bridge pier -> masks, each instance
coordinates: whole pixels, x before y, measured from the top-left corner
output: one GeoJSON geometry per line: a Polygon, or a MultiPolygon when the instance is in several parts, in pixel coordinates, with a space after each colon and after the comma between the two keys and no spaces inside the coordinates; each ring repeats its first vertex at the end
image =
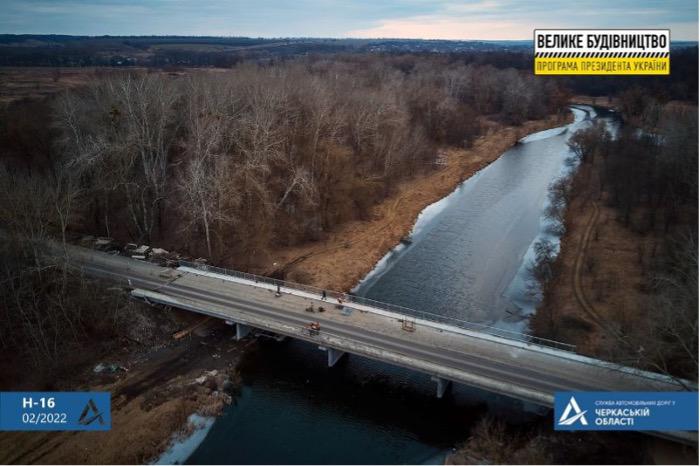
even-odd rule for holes
{"type": "Polygon", "coordinates": [[[333,348],[327,347],[319,346],[319,350],[320,349],[327,352],[328,367],[333,367],[346,353],[343,351],[337,350],[333,348]]]}
{"type": "Polygon", "coordinates": [[[239,341],[246,337],[250,332],[251,331],[251,327],[240,323],[236,323],[236,340],[239,341]]]}
{"type": "Polygon", "coordinates": [[[436,376],[432,376],[431,379],[437,383],[437,398],[440,399],[443,397],[447,389],[451,383],[451,381],[436,376]]]}

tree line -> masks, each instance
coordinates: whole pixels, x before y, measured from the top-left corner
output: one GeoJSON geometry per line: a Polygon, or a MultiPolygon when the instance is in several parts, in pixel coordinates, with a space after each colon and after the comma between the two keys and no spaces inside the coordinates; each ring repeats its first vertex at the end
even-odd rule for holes
{"type": "MultiPolygon", "coordinates": [[[[566,180],[551,187],[550,198],[568,205],[577,195],[602,202],[615,209],[617,221],[636,236],[651,238],[652,248],[644,248],[641,242],[629,246],[637,248],[638,262],[633,266],[641,268],[643,280],[642,287],[628,292],[644,294],[644,303],[641,309],[620,309],[608,318],[606,325],[611,338],[597,350],[603,358],[693,380],[697,377],[698,327],[698,229],[698,130],[697,107],[684,104],[662,105],[658,100],[634,87],[624,92],[620,97],[624,123],[612,133],[603,123],[595,124],[574,134],[568,142],[580,166],[577,180],[566,180]]],[[[557,310],[546,306],[537,313],[533,322],[538,333],[555,338],[567,330],[558,319],[557,310]]],[[[559,274],[560,265],[551,251],[543,251],[533,267],[537,277],[544,283],[559,274]]],[[[555,209],[554,218],[564,222],[565,209],[555,209]]],[[[595,262],[586,262],[587,273],[596,274],[595,262]]],[[[595,289],[591,293],[601,294],[603,290],[595,289]]]]}
{"type": "Polygon", "coordinates": [[[434,169],[438,148],[445,146],[468,147],[481,132],[484,117],[512,124],[545,116],[562,105],[564,96],[556,86],[515,70],[451,62],[447,57],[384,57],[351,55],[331,60],[317,57],[267,65],[244,63],[225,71],[190,70],[182,76],[156,72],[132,72],[98,77],[88,85],[43,101],[18,101],[0,109],[0,245],[0,347],[17,351],[35,365],[59,363],[64,355],[92,337],[110,339],[129,306],[115,293],[106,293],[70,270],[58,255],[46,256],[46,241],[52,238],[65,243],[72,234],[90,234],[155,245],[174,245],[182,252],[231,262],[245,269],[250,256],[267,248],[313,240],[348,220],[366,218],[373,205],[390,194],[399,181],[434,169]]]}
{"type": "MultiPolygon", "coordinates": [[[[659,239],[649,259],[647,278],[650,297],[639,321],[629,322],[622,319],[620,323],[627,335],[627,358],[640,358],[642,364],[655,370],[685,377],[692,380],[697,377],[698,355],[698,229],[698,130],[697,109],[683,106],[651,110],[645,106],[641,113],[641,118],[655,111],[659,112],[653,127],[645,126],[640,129],[627,124],[617,137],[608,142],[603,135],[602,146],[592,150],[589,157],[604,156],[601,184],[609,194],[608,203],[616,208],[623,225],[641,235],[652,234],[659,239]]],[[[658,103],[650,101],[647,105],[657,107],[658,103]]]]}
{"type": "Polygon", "coordinates": [[[550,81],[537,80],[517,70],[451,63],[446,58],[424,57],[381,59],[370,56],[350,55],[338,60],[308,59],[272,65],[242,64],[227,72],[193,71],[180,78],[157,73],[130,73],[97,79],[86,87],[64,93],[52,102],[46,130],[38,129],[36,119],[19,116],[26,126],[40,131],[31,137],[15,122],[4,127],[9,149],[28,161],[27,152],[35,153],[35,163],[13,163],[13,171],[23,170],[30,177],[48,177],[51,185],[74,191],[75,202],[66,223],[84,231],[146,242],[177,238],[191,253],[219,257],[224,250],[251,251],[316,239],[340,223],[366,216],[371,206],[389,194],[398,181],[432,169],[439,146],[468,147],[481,131],[481,122],[485,115],[512,125],[544,116],[562,106],[565,95],[550,81]],[[46,170],[37,170],[37,162],[45,161],[46,170]]]}

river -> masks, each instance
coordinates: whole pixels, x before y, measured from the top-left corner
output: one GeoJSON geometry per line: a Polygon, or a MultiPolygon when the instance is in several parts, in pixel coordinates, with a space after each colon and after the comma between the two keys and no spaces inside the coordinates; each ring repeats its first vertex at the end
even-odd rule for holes
{"type": "MultiPolygon", "coordinates": [[[[540,408],[464,386],[454,386],[444,399],[435,399],[435,386],[426,375],[350,355],[330,369],[326,367],[326,355],[310,344],[289,339],[283,342],[263,340],[241,362],[242,390],[233,404],[214,422],[203,441],[187,459],[187,463],[278,464],[371,464],[442,463],[446,452],[457,443],[466,439],[473,424],[488,411],[517,425],[543,413],[540,408]]],[[[571,168],[565,161],[572,155],[566,143],[569,136],[597,116],[593,107],[571,108],[576,120],[569,125],[529,135],[476,175],[462,183],[452,194],[425,209],[415,224],[410,245],[399,245],[379,262],[376,268],[355,288],[357,293],[379,300],[519,331],[526,330],[527,316],[533,312],[538,300],[527,272],[535,241],[552,237],[543,213],[547,200],[547,190],[551,182],[571,168]]]]}

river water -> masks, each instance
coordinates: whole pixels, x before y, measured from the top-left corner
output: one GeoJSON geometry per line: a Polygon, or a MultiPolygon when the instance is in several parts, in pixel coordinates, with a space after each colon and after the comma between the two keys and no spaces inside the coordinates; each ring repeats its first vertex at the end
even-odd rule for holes
{"type": "MultiPolygon", "coordinates": [[[[278,464],[371,464],[442,463],[445,454],[454,444],[466,439],[472,424],[488,412],[517,425],[541,414],[540,408],[468,387],[454,385],[442,400],[435,399],[435,387],[429,376],[351,355],[330,369],[326,367],[326,355],[310,344],[291,340],[280,342],[264,339],[244,359],[241,365],[242,388],[234,403],[214,422],[201,444],[187,459],[187,463],[278,464]]],[[[377,266],[357,287],[355,292],[372,298],[417,309],[519,331],[526,330],[527,316],[534,311],[536,300],[527,271],[535,241],[552,237],[543,213],[550,183],[569,169],[566,160],[572,155],[566,143],[569,136],[597,116],[593,107],[571,108],[576,120],[572,124],[528,136],[479,173],[462,183],[452,194],[425,209],[415,224],[410,245],[399,245],[379,262],[377,266]]]]}

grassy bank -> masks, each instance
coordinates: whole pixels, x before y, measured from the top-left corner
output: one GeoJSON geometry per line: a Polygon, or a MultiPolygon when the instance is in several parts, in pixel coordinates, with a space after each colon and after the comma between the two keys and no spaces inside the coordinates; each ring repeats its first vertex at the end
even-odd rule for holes
{"type": "Polygon", "coordinates": [[[347,291],[369,272],[379,260],[405,236],[409,233],[418,215],[424,208],[446,196],[461,183],[492,162],[520,139],[528,134],[563,125],[571,121],[572,115],[567,113],[563,115],[553,115],[545,119],[528,121],[520,126],[508,126],[489,121],[484,124],[489,128],[469,149],[447,149],[442,154],[442,164],[438,169],[400,183],[392,195],[373,207],[367,220],[356,220],[345,223],[332,230],[325,239],[295,247],[273,250],[266,259],[255,271],[264,274],[270,274],[281,269],[285,271],[287,279],[330,289],[347,291]]]}
{"type": "Polygon", "coordinates": [[[697,268],[696,224],[697,154],[697,107],[670,103],[658,107],[660,118],[640,127],[636,124],[644,119],[634,115],[624,115],[626,123],[614,139],[592,131],[579,137],[582,162],[572,180],[565,218],[565,233],[561,241],[561,250],[552,268],[552,277],[545,285],[544,300],[531,322],[531,329],[536,335],[576,344],[578,352],[603,359],[694,380],[697,372],[697,331],[697,275],[691,272],[697,268]]]}

